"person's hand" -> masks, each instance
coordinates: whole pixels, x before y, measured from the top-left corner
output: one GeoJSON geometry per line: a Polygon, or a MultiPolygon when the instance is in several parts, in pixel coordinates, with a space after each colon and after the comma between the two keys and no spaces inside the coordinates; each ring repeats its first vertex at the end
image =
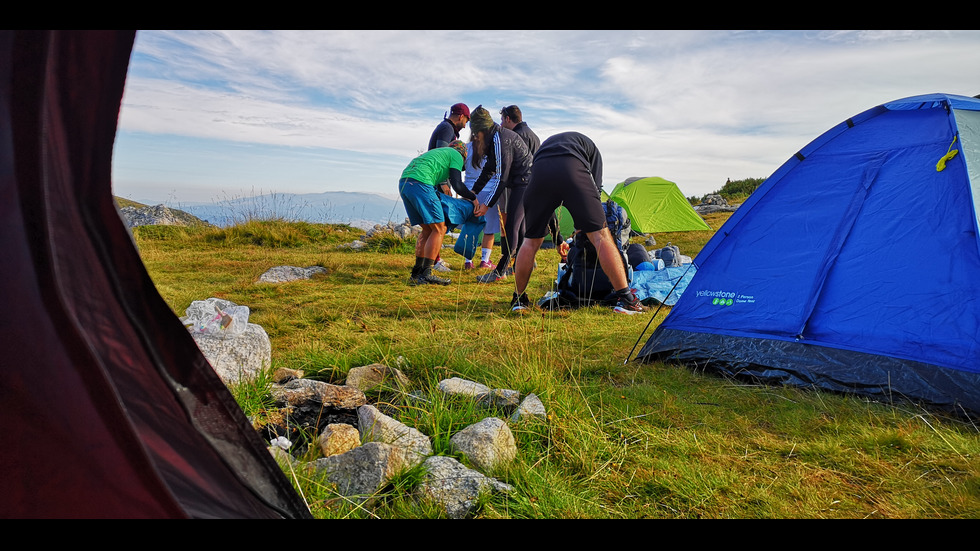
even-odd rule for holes
{"type": "Polygon", "coordinates": [[[567,259],[567,255],[570,248],[569,243],[563,241],[563,242],[559,243],[558,247],[558,251],[560,255],[563,260],[567,259]]]}
{"type": "Polygon", "coordinates": [[[481,204],[477,201],[475,204],[474,212],[474,216],[484,216],[488,210],[488,206],[481,204]]]}

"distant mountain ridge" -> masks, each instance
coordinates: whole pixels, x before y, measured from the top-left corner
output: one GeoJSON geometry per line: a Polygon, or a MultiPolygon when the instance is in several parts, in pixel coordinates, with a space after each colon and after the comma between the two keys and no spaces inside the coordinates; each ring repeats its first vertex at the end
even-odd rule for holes
{"type": "Polygon", "coordinates": [[[379,194],[362,192],[332,192],[302,194],[274,193],[210,202],[179,204],[173,206],[215,225],[223,227],[252,219],[279,219],[320,223],[341,223],[365,229],[392,221],[401,222],[406,216],[401,200],[383,196],[379,194]]]}

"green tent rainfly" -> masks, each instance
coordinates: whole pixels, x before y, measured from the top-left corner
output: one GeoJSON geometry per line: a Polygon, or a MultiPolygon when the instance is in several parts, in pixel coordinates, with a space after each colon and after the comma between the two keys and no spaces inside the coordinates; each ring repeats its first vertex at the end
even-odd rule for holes
{"type": "Polygon", "coordinates": [[[633,231],[640,233],[648,233],[705,230],[710,230],[709,226],[692,207],[675,183],[659,177],[645,177],[643,178],[630,178],[614,186],[609,198],[624,207],[631,221],[633,231]]]}

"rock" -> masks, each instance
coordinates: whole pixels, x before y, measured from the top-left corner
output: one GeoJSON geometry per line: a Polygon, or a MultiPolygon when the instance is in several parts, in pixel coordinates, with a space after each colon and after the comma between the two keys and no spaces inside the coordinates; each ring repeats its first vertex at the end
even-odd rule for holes
{"type": "Polygon", "coordinates": [[[194,340],[217,374],[226,385],[253,378],[271,365],[271,344],[268,335],[262,327],[256,324],[248,323],[243,333],[233,336],[216,335],[205,333],[192,334],[194,340]]]}
{"type": "Polygon", "coordinates": [[[722,196],[716,194],[709,194],[704,197],[699,205],[695,206],[694,209],[697,213],[702,215],[717,212],[733,212],[737,210],[738,205],[731,206],[722,196]]]}
{"type": "Polygon", "coordinates": [[[195,226],[202,225],[211,226],[211,224],[185,212],[176,209],[172,209],[160,204],[155,206],[134,207],[130,206],[119,208],[120,213],[124,222],[128,228],[147,225],[162,225],[195,226]]]}
{"type": "Polygon", "coordinates": [[[353,368],[347,373],[346,384],[365,392],[372,390],[388,390],[395,389],[406,392],[411,386],[408,378],[400,370],[377,363],[353,368]]]}
{"type": "Polygon", "coordinates": [[[366,396],[359,390],[350,386],[335,385],[325,382],[308,379],[293,379],[282,385],[273,386],[272,395],[276,400],[295,407],[311,401],[314,401],[324,406],[347,409],[355,409],[367,403],[366,396]]]}
{"type": "Polygon", "coordinates": [[[296,442],[295,455],[302,455],[308,448],[310,437],[321,433],[328,424],[341,423],[357,426],[357,417],[356,408],[366,403],[366,398],[362,392],[351,387],[334,385],[320,381],[305,379],[293,379],[281,385],[273,384],[271,391],[272,397],[280,404],[284,406],[281,410],[281,419],[271,419],[259,429],[270,438],[274,435],[285,435],[296,442]]]}
{"type": "Polygon", "coordinates": [[[513,490],[511,486],[484,475],[479,472],[465,467],[454,458],[441,456],[431,456],[422,464],[425,474],[418,489],[419,494],[434,501],[444,507],[448,516],[455,519],[466,517],[477,504],[481,493],[490,491],[499,492],[509,492],[513,490]]]}
{"type": "Polygon", "coordinates": [[[348,248],[358,250],[365,248],[368,244],[366,242],[359,240],[355,240],[351,243],[341,244],[336,247],[339,248],[348,248]]]}
{"type": "Polygon", "coordinates": [[[283,384],[291,380],[303,378],[304,374],[303,370],[298,370],[286,368],[279,368],[273,373],[272,378],[273,382],[280,384],[283,384]]]}
{"type": "Polygon", "coordinates": [[[258,282],[273,283],[281,283],[294,281],[304,279],[309,279],[316,274],[323,274],[327,273],[326,267],[318,266],[303,267],[287,266],[278,266],[269,269],[259,276],[258,282]]]}
{"type": "Polygon", "coordinates": [[[494,389],[486,393],[478,395],[477,399],[480,404],[487,406],[494,406],[511,410],[517,407],[520,401],[520,392],[506,389],[494,389]]]}
{"type": "Polygon", "coordinates": [[[450,438],[450,443],[453,448],[464,455],[474,466],[484,471],[489,471],[505,465],[516,458],[516,443],[508,426],[502,419],[490,417],[463,429],[450,438]]]}
{"type": "Polygon", "coordinates": [[[382,413],[372,405],[365,405],[357,408],[358,422],[362,442],[382,442],[404,448],[419,456],[417,463],[422,461],[422,457],[432,454],[432,446],[428,437],[416,429],[408,426],[382,413]]]}
{"type": "Polygon", "coordinates": [[[701,202],[702,205],[710,205],[725,206],[729,206],[729,202],[720,195],[718,194],[709,194],[705,195],[701,202]]]}
{"type": "Polygon", "coordinates": [[[346,496],[370,496],[386,485],[392,477],[414,466],[407,456],[407,450],[381,442],[368,442],[345,453],[316,460],[313,465],[318,472],[324,473],[329,481],[337,486],[338,492],[346,496]]]}
{"type": "Polygon", "coordinates": [[[345,453],[353,449],[361,444],[360,435],[358,429],[351,425],[340,423],[333,423],[327,425],[319,437],[319,446],[321,451],[325,457],[345,453]]]}
{"type": "Polygon", "coordinates": [[[483,394],[488,394],[492,389],[482,384],[456,377],[440,381],[438,386],[439,390],[447,394],[468,396],[471,397],[477,397],[483,394]]]}
{"type": "Polygon", "coordinates": [[[527,395],[514,412],[510,418],[512,422],[531,417],[546,419],[547,415],[544,405],[541,401],[535,394],[532,393],[527,395]]]}

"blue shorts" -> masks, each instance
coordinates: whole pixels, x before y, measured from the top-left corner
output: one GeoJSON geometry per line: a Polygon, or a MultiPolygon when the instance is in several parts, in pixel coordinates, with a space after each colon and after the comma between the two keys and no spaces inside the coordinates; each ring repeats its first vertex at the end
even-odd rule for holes
{"type": "Polygon", "coordinates": [[[441,223],[445,221],[442,205],[435,187],[410,178],[399,179],[399,192],[404,204],[410,223],[414,225],[441,223]]]}

